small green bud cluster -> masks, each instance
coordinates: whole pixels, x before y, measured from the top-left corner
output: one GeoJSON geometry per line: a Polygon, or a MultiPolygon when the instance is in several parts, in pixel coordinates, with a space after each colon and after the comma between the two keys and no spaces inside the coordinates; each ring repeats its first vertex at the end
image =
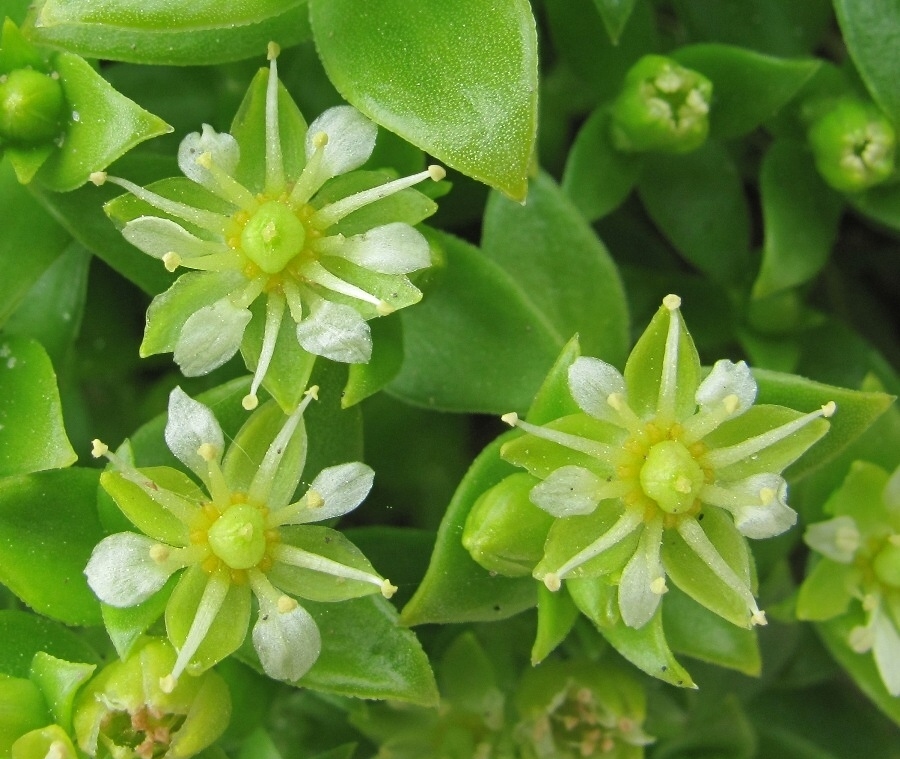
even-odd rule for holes
{"type": "Polygon", "coordinates": [[[0,140],[20,145],[38,144],[56,138],[60,131],[65,105],[63,93],[57,77],[31,69],[20,69],[0,76],[0,140]]]}

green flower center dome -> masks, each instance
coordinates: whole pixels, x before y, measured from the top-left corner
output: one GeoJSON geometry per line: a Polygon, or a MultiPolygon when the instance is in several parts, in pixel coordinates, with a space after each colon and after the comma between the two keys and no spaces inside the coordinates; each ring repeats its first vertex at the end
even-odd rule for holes
{"type": "Polygon", "coordinates": [[[277,200],[271,200],[264,203],[255,211],[241,232],[240,241],[243,252],[263,271],[269,274],[275,274],[283,270],[286,265],[303,250],[307,235],[305,226],[289,206],[277,200]]]}
{"type": "Polygon", "coordinates": [[[266,528],[265,521],[260,509],[248,504],[238,504],[229,508],[213,523],[208,532],[208,542],[213,553],[231,569],[239,570],[253,568],[263,560],[267,547],[266,528]]]}

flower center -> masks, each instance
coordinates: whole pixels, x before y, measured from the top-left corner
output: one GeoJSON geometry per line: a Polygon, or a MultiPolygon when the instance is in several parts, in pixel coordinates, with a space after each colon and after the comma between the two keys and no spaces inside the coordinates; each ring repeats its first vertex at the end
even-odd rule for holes
{"type": "Polygon", "coordinates": [[[185,721],[185,715],[165,713],[149,706],[142,706],[132,714],[124,710],[111,712],[104,717],[100,727],[100,736],[110,750],[111,755],[132,756],[142,759],[154,759],[161,756],[168,750],[173,736],[185,721]]]}
{"type": "Polygon", "coordinates": [[[306,228],[291,208],[283,202],[271,200],[259,207],[241,231],[241,246],[244,253],[263,271],[269,274],[277,274],[296,256],[302,251],[306,240],[306,228]]]}
{"type": "Polygon", "coordinates": [[[693,504],[704,482],[704,475],[702,469],[688,450],[681,442],[666,440],[651,446],[639,474],[640,485],[645,494],[659,505],[661,509],[670,514],[678,514],[687,511],[693,504]]]}
{"type": "Polygon", "coordinates": [[[231,507],[215,521],[208,531],[208,539],[210,547],[214,554],[232,569],[248,569],[257,565],[264,557],[267,547],[266,529],[264,518],[260,510],[250,504],[239,504],[231,507]]]}

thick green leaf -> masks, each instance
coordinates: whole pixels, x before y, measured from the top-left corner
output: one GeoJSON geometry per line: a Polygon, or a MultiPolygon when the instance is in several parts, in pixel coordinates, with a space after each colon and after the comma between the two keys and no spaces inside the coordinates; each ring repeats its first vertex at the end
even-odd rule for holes
{"type": "Polygon", "coordinates": [[[646,163],[638,187],[645,208],[662,233],[685,258],[718,284],[733,285],[741,282],[749,270],[749,212],[742,181],[735,164],[724,148],[715,142],[708,142],[703,148],[685,155],[661,155],[646,163]]]}
{"type": "Polygon", "coordinates": [[[34,655],[41,650],[63,660],[75,662],[100,663],[98,655],[85,639],[57,622],[28,612],[9,610],[1,610],[0,615],[0,640],[4,641],[0,649],[0,673],[17,677],[28,677],[34,655]]]}
{"type": "Polygon", "coordinates": [[[490,198],[485,215],[481,247],[485,255],[504,269],[522,294],[546,319],[560,340],[558,350],[574,335],[578,334],[581,347],[585,354],[619,365],[625,360],[629,343],[628,311],[623,288],[616,267],[604,246],[549,176],[542,174],[533,180],[528,202],[522,205],[495,194],[490,198]]]}
{"type": "Polygon", "coordinates": [[[60,47],[87,57],[157,65],[206,65],[227,62],[264,54],[268,42],[273,40],[285,48],[308,38],[310,34],[306,3],[302,0],[266,0],[250,3],[234,0],[223,3],[206,0],[198,3],[175,0],[154,0],[136,5],[126,0],[109,0],[99,3],[88,0],[47,0],[35,14],[33,28],[28,31],[35,41],[60,47]]]}
{"type": "Polygon", "coordinates": [[[481,494],[516,470],[500,458],[499,450],[515,433],[511,432],[495,440],[476,459],[460,484],[446,512],[440,528],[429,568],[414,596],[402,611],[402,621],[409,625],[456,622],[497,620],[511,616],[535,604],[537,583],[530,577],[509,578],[491,574],[474,561],[461,543],[463,528],[471,508],[481,494]]]}
{"type": "Polygon", "coordinates": [[[900,6],[893,0],[868,0],[864,3],[853,0],[833,0],[834,7],[847,49],[874,100],[878,103],[895,125],[900,124],[900,91],[897,86],[897,41],[900,36],[900,6]]]}
{"type": "Polygon", "coordinates": [[[895,230],[900,230],[900,183],[888,183],[876,186],[862,193],[852,195],[848,199],[855,210],[876,222],[895,230]]]}
{"type": "Polygon", "coordinates": [[[69,243],[69,237],[65,230],[55,223],[17,180],[10,164],[4,160],[0,165],[0,205],[3,209],[3,233],[0,237],[0,326],[4,323],[12,312],[16,309],[28,291],[53,261],[57,259],[69,243]],[[28,255],[22,255],[22,251],[28,249],[28,255]]]}
{"type": "Polygon", "coordinates": [[[72,465],[77,457],[69,442],[63,425],[62,410],[54,370],[49,358],[40,344],[28,338],[10,336],[0,339],[0,476],[22,474],[72,465]]]}
{"type": "Polygon", "coordinates": [[[321,632],[323,644],[320,657],[298,684],[321,691],[360,698],[394,699],[425,706],[435,706],[438,701],[437,689],[428,659],[414,634],[400,626],[396,610],[382,598],[368,597],[336,603],[320,603],[304,601],[303,605],[315,619],[321,632]]]}
{"type": "Polygon", "coordinates": [[[631,191],[637,181],[643,162],[641,154],[619,151],[611,143],[609,129],[609,115],[605,105],[595,110],[581,128],[568,155],[562,182],[562,190],[588,221],[594,221],[608,214],[621,204],[631,191]]]}
{"type": "Polygon", "coordinates": [[[313,36],[326,70],[340,93],[370,118],[454,168],[523,201],[527,192],[527,172],[534,145],[537,115],[537,37],[529,3],[524,0],[504,0],[485,7],[483,0],[453,0],[423,4],[417,0],[386,0],[362,4],[354,0],[310,0],[313,36]]]}
{"type": "Polygon", "coordinates": [[[94,625],[101,621],[99,604],[82,574],[93,549],[103,536],[96,512],[96,494],[99,472],[85,469],[67,469],[0,479],[0,580],[27,604],[42,614],[69,624],[94,625]]]}
{"type": "Polygon", "coordinates": [[[761,298],[778,291],[802,284],[813,278],[828,260],[835,237],[842,208],[841,198],[824,184],[803,144],[782,140],[774,143],[764,158],[760,175],[760,191],[762,198],[764,230],[763,261],[753,289],[754,298],[761,298]]]}
{"type": "Polygon", "coordinates": [[[818,442],[815,448],[787,470],[787,477],[797,479],[830,460],[861,435],[892,404],[893,396],[878,392],[861,392],[819,383],[802,377],[760,369],[753,369],[759,388],[757,403],[779,404],[805,412],[813,411],[832,400],[837,404],[837,411],[829,421],[831,426],[826,436],[818,442]]]}
{"type": "Polygon", "coordinates": [[[441,250],[446,259],[446,268],[434,270],[435,281],[423,302],[400,313],[403,324],[405,361],[399,374],[388,387],[390,392],[409,402],[441,410],[500,414],[513,410],[524,412],[562,346],[572,336],[559,334],[502,268],[482,255],[479,250],[457,238],[442,233],[429,233],[430,243],[441,250]]]}
{"type": "Polygon", "coordinates": [[[821,62],[815,59],[798,60],[782,59],[760,54],[744,48],[715,44],[701,44],[682,48],[674,52],[673,57],[683,65],[707,76],[713,82],[713,101],[710,112],[710,133],[713,138],[728,139],[745,135],[778,112],[818,71],[821,62]]]}
{"type": "Polygon", "coordinates": [[[633,10],[637,0],[594,0],[594,1],[611,41],[616,45],[633,10]]]}

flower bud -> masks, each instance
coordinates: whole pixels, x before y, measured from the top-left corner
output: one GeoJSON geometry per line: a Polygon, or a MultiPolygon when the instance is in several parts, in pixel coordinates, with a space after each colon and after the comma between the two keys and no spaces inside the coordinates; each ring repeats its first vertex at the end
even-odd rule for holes
{"type": "Polygon", "coordinates": [[[125,661],[117,661],[104,668],[80,693],[75,705],[73,724],[79,747],[91,757],[111,755],[119,759],[186,759],[198,753],[211,744],[224,732],[230,719],[231,701],[227,685],[214,671],[208,671],[198,677],[182,677],[171,692],[163,691],[160,681],[172,671],[176,658],[175,650],[165,640],[153,639],[146,642],[125,661]]]}
{"type": "Polygon", "coordinates": [[[647,55],[640,59],[628,72],[622,89],[613,103],[611,113],[611,137],[614,145],[620,150],[627,152],[643,152],[686,153],[699,148],[706,140],[709,128],[708,114],[712,92],[712,83],[702,74],[681,66],[671,59],[656,55],[647,55]]]}
{"type": "Polygon", "coordinates": [[[8,756],[14,742],[25,733],[47,724],[51,721],[44,698],[38,688],[29,679],[0,676],[0,756],[8,756]]]}
{"type": "Polygon", "coordinates": [[[832,108],[816,119],[809,128],[808,137],[818,171],[829,185],[842,192],[859,192],[883,182],[893,174],[896,139],[895,131],[889,120],[872,104],[847,98],[840,101],[832,108]]]}
{"type": "Polygon", "coordinates": [[[65,103],[60,82],[46,74],[30,69],[17,69],[0,79],[0,139],[16,144],[32,145],[48,141],[56,137],[60,131],[65,103]]]}
{"type": "Polygon", "coordinates": [[[542,556],[544,545],[553,517],[530,502],[529,493],[537,481],[530,475],[525,473],[518,473],[508,477],[484,493],[475,503],[468,517],[463,531],[462,542],[475,561],[485,568],[507,576],[528,576],[542,556]]]}

